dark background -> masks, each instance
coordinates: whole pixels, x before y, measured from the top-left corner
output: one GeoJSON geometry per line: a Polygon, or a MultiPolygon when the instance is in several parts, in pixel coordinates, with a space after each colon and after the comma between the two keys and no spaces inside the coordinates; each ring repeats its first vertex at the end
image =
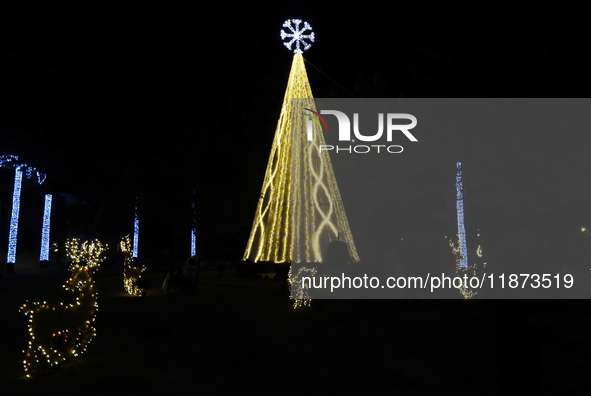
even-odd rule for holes
{"type": "MultiPolygon", "coordinates": [[[[44,192],[53,192],[57,202],[52,224],[53,236],[97,236],[111,243],[132,232],[135,198],[140,206],[141,235],[140,258],[162,255],[188,256],[192,190],[197,191],[197,222],[203,257],[240,258],[249,234],[293,57],[278,37],[284,20],[298,17],[311,23],[318,40],[304,55],[314,97],[413,97],[422,98],[587,97],[589,90],[589,4],[478,2],[462,9],[409,2],[227,2],[126,2],[113,6],[96,2],[4,1],[0,4],[0,155],[12,154],[49,175],[41,187],[31,180],[24,181],[18,253],[37,250],[44,192]]],[[[236,279],[206,271],[202,276],[202,294],[195,298],[158,291],[166,270],[148,266],[154,285],[146,299],[124,296],[119,267],[105,266],[97,276],[101,297],[97,340],[76,368],[26,385],[16,381],[21,374],[22,350],[27,344],[26,320],[16,309],[26,299],[41,301],[61,289],[65,268],[38,270],[39,276],[3,276],[1,335],[2,361],[8,392],[53,392],[103,394],[124,389],[133,394],[255,393],[272,394],[318,390],[352,392],[404,390],[402,394],[448,394],[466,388],[480,394],[515,394],[513,381],[521,380],[528,395],[588,390],[589,322],[586,300],[550,304],[540,301],[426,301],[392,300],[382,307],[369,299],[351,307],[338,301],[293,311],[291,300],[261,279],[236,279]]],[[[479,139],[443,147],[464,155],[467,232],[480,224],[489,239],[483,250],[502,263],[532,263],[545,255],[545,244],[555,253],[585,264],[589,234],[580,233],[580,226],[590,228],[588,138],[557,140],[561,161],[542,162],[553,155],[554,140],[505,135],[511,161],[491,170],[474,149],[479,139]]],[[[395,245],[395,255],[418,265],[430,265],[432,257],[453,257],[441,236],[454,232],[454,155],[446,169],[433,169],[418,141],[417,162],[392,168],[393,198],[392,236],[410,243],[395,245]]],[[[14,172],[0,169],[0,248],[6,248],[14,172]]]]}
{"type": "MultiPolygon", "coordinates": [[[[41,193],[65,194],[76,203],[68,206],[63,196],[63,217],[55,217],[54,227],[61,227],[57,235],[87,235],[115,241],[133,230],[133,210],[136,196],[140,206],[141,246],[144,256],[170,254],[182,257],[188,253],[192,190],[196,190],[196,211],[200,248],[205,256],[234,259],[240,258],[248,238],[293,57],[278,37],[284,20],[298,17],[312,24],[317,40],[304,55],[314,97],[587,97],[589,52],[589,4],[550,6],[539,2],[535,8],[516,1],[510,7],[494,2],[456,10],[443,5],[433,7],[420,4],[358,3],[276,2],[272,4],[220,1],[206,4],[155,2],[126,2],[113,6],[94,3],[33,2],[7,1],[0,6],[0,110],[0,155],[12,154],[49,175],[42,187],[29,180],[24,183],[23,200],[41,193]]],[[[463,153],[467,186],[466,211],[497,220],[499,215],[514,222],[524,235],[535,229],[540,245],[550,233],[562,243],[581,243],[580,229],[589,219],[588,161],[586,157],[587,136],[580,136],[580,144],[564,146],[563,158],[570,160],[560,170],[542,166],[528,157],[550,155],[553,141],[546,139],[540,148],[529,136],[507,136],[520,169],[509,167],[488,172],[469,144],[463,153]],[[502,202],[487,202],[490,189],[504,188],[508,198],[502,202]]],[[[450,189],[434,191],[433,185],[413,183],[412,165],[399,170],[397,204],[406,206],[395,235],[454,232],[453,182],[440,184],[450,189]],[[447,211],[449,218],[433,227],[429,219],[447,211]],[[435,194],[440,197],[435,208],[429,198],[435,194]]],[[[12,171],[2,170],[2,235],[6,246],[12,187],[12,171]]],[[[23,208],[21,224],[39,221],[23,208]]],[[[36,240],[18,246],[36,249],[36,240]]],[[[455,170],[453,161],[448,171],[452,181],[455,170]]],[[[429,174],[429,162],[419,172],[429,174]]],[[[499,226],[488,233],[503,232],[499,226]]]]}

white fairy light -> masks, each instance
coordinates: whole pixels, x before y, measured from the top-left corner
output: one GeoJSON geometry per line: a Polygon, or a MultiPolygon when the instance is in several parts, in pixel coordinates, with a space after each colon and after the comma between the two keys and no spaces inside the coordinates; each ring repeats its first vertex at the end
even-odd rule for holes
{"type": "Polygon", "coordinates": [[[49,247],[50,225],[50,221],[52,201],[52,195],[48,194],[45,197],[45,203],[43,221],[42,238],[41,245],[40,260],[45,261],[49,260],[49,247]]]}
{"type": "Polygon", "coordinates": [[[458,232],[460,255],[461,253],[460,266],[462,268],[468,268],[467,252],[466,235],[464,223],[464,214],[463,197],[464,191],[462,177],[461,162],[457,162],[456,167],[457,167],[456,182],[456,194],[457,198],[456,205],[457,214],[458,232]]]}
{"type": "Polygon", "coordinates": [[[23,172],[25,172],[26,177],[29,178],[36,174],[38,183],[41,184],[45,181],[46,175],[25,164],[17,164],[18,156],[12,155],[5,155],[0,157],[0,168],[15,168],[15,181],[14,185],[12,211],[9,236],[9,242],[7,259],[7,263],[15,264],[16,258],[16,251],[20,205],[20,201],[22,182],[23,172]]]}
{"type": "Polygon", "coordinates": [[[194,227],[191,231],[191,257],[192,257],[196,255],[196,231],[194,227]]]}
{"type": "MultiPolygon", "coordinates": [[[[486,262],[482,262],[483,254],[481,245],[479,244],[476,249],[476,254],[477,258],[473,260],[472,264],[468,264],[468,252],[466,240],[466,234],[464,222],[464,207],[463,203],[464,189],[462,178],[461,162],[456,162],[457,171],[456,176],[456,204],[458,231],[457,235],[458,239],[457,245],[450,238],[449,243],[456,258],[456,276],[461,278],[465,275],[472,277],[474,276],[479,277],[483,270],[486,266],[486,262]]],[[[474,297],[478,294],[478,290],[473,290],[467,285],[462,285],[459,289],[466,300],[474,297]]],[[[475,237],[480,238],[479,229],[475,237]]]]}
{"type": "Polygon", "coordinates": [[[292,39],[289,41],[285,41],[284,44],[289,50],[292,50],[292,44],[296,43],[295,44],[294,53],[303,53],[303,49],[304,50],[308,50],[312,45],[308,43],[304,39],[309,39],[310,42],[314,42],[315,36],[309,23],[304,21],[304,27],[300,30],[300,25],[303,21],[299,19],[292,19],[284,21],[283,27],[288,28],[292,33],[286,33],[282,28],[280,35],[282,40],[285,40],[287,37],[292,39]],[[304,34],[305,30],[310,30],[310,34],[304,34]],[[301,50],[300,43],[305,47],[301,50]]]}
{"type": "Polygon", "coordinates": [[[19,166],[15,171],[15,178],[13,195],[12,210],[10,227],[9,238],[8,254],[7,258],[7,262],[13,264],[15,263],[17,242],[18,227],[20,206],[20,198],[21,194],[22,178],[23,174],[19,166]]]}
{"type": "Polygon", "coordinates": [[[5,156],[0,156],[0,168],[4,167],[9,164],[18,160],[18,156],[12,155],[3,155],[5,156]]]}
{"type": "Polygon", "coordinates": [[[194,189],[193,194],[192,208],[193,214],[191,230],[191,257],[195,256],[196,254],[196,229],[195,208],[195,191],[194,189]]]}
{"type": "Polygon", "coordinates": [[[138,255],[139,232],[139,221],[137,204],[136,202],[135,210],[134,229],[133,250],[132,257],[137,259],[138,255]]]}

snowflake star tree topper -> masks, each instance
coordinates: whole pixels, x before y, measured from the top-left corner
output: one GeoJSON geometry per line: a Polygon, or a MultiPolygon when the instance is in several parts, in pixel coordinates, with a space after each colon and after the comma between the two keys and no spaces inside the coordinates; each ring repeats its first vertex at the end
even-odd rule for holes
{"type": "Polygon", "coordinates": [[[290,50],[292,50],[292,44],[296,43],[295,44],[294,53],[303,53],[304,50],[308,50],[312,45],[308,43],[304,39],[309,39],[310,42],[314,42],[315,36],[309,23],[304,21],[304,27],[300,30],[300,25],[303,21],[299,19],[291,19],[284,22],[283,26],[289,29],[292,33],[286,33],[282,28],[281,33],[281,39],[284,40],[287,38],[291,38],[291,41],[284,41],[284,45],[290,50]],[[308,34],[303,34],[307,29],[311,32],[308,34]],[[299,47],[301,42],[304,46],[303,50],[299,47]]]}

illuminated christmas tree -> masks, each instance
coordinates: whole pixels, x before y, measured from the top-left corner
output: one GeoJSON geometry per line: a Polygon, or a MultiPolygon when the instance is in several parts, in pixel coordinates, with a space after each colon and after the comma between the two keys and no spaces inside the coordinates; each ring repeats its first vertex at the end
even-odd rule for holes
{"type": "Polygon", "coordinates": [[[331,242],[339,240],[346,243],[352,261],[359,261],[330,160],[326,151],[320,151],[320,146],[325,144],[320,123],[313,123],[309,118],[318,115],[306,71],[302,51],[310,48],[308,41],[314,42],[314,34],[311,27],[306,21],[300,30],[302,20],[287,20],[283,26],[291,32],[280,31],[286,48],[294,51],[293,61],[278,123],[251,232],[243,259],[257,262],[262,261],[278,263],[322,263],[327,247],[331,242]]]}

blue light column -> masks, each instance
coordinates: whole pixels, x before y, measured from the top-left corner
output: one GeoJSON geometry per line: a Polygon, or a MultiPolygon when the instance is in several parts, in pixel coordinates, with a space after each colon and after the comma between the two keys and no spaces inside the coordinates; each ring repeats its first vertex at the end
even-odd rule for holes
{"type": "Polygon", "coordinates": [[[133,250],[132,255],[133,259],[138,257],[138,252],[139,232],[139,220],[137,204],[137,198],[136,201],[135,212],[134,229],[133,250]]]}
{"type": "Polygon", "coordinates": [[[40,260],[43,261],[49,261],[49,253],[50,231],[50,223],[52,200],[52,195],[48,194],[45,197],[45,205],[44,210],[43,223],[41,243],[40,260]]]}
{"type": "Polygon", "coordinates": [[[463,200],[464,190],[463,186],[462,177],[461,162],[457,162],[456,167],[457,167],[456,182],[456,193],[457,197],[456,206],[457,213],[458,233],[460,253],[461,254],[460,265],[461,268],[468,268],[467,251],[466,236],[464,222],[464,211],[463,200]]]}
{"type": "Polygon", "coordinates": [[[191,254],[190,252],[191,257],[195,256],[196,254],[196,229],[195,208],[195,189],[193,193],[192,210],[193,214],[191,232],[191,254]]]}
{"type": "Polygon", "coordinates": [[[193,227],[191,234],[191,257],[195,256],[196,254],[196,231],[193,227]]]}
{"type": "Polygon", "coordinates": [[[8,248],[7,263],[15,264],[17,242],[18,226],[20,206],[21,189],[22,183],[23,172],[21,171],[21,167],[17,167],[15,171],[15,181],[14,186],[12,207],[12,211],[9,235],[9,243],[8,248]]]}

